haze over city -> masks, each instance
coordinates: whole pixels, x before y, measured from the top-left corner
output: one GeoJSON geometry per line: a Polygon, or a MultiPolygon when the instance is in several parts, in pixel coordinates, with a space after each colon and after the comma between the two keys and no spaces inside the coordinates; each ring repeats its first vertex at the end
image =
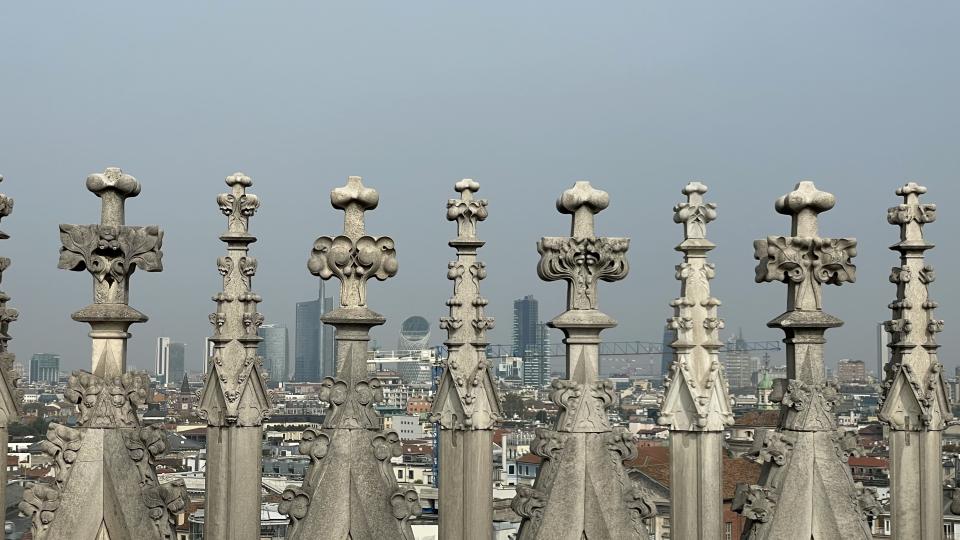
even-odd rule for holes
{"type": "Polygon", "coordinates": [[[16,199],[16,211],[1,227],[13,237],[2,248],[14,262],[3,283],[21,313],[11,348],[23,362],[36,352],[60,352],[65,371],[89,366],[87,329],[68,316],[90,302],[89,275],[57,270],[58,224],[98,222],[100,202],[83,187],[86,175],[117,165],[143,183],[143,194],[128,202],[127,223],[164,228],[164,273],[133,275],[131,304],[152,318],[132,328],[131,365],[151,368],[157,336],[188,343],[188,369],[199,372],[212,295],[222,287],[215,266],[225,221],[214,203],[225,176],[239,170],[251,176],[263,204],[252,225],[260,267],[254,283],[267,322],[293,327],[295,302],[315,298],[318,282],[305,267],[315,237],[340,233],[343,215],[329,206],[329,191],[355,174],[380,192],[380,207],[367,215],[369,233],[394,237],[401,269],[395,279],[370,285],[370,306],[390,321],[373,334],[383,347],[393,347],[403,318],[421,314],[435,327],[451,289],[445,275],[454,228],[445,218],[445,204],[460,177],[477,179],[491,214],[480,230],[489,274],[483,290],[500,325],[490,334],[494,343],[510,343],[512,300],[534,293],[546,320],[562,311],[566,288],[536,278],[537,238],[568,233],[569,219],[556,213],[554,199],[578,179],[610,192],[612,205],[596,219],[599,235],[632,237],[629,278],[600,290],[602,308],[621,322],[603,339],[658,341],[679,286],[673,276],[682,229],[670,220],[682,186],[695,178],[711,186],[706,198],[719,206],[719,219],[708,228],[718,275],[712,286],[729,334],[741,328],[751,341],[783,338],[764,324],[784,310],[784,286],[754,283],[753,239],[789,233],[789,219],[774,212],[772,202],[804,178],[839,197],[837,207],[822,217],[822,235],[858,238],[857,283],[824,291],[825,310],[847,322],[827,335],[830,364],[851,357],[875,366],[875,324],[888,317],[894,290],[887,277],[897,255],[887,249],[899,235],[886,221],[886,209],[898,202],[893,190],[910,179],[928,186],[927,202],[941,203],[937,221],[925,231],[936,247],[927,257],[940,274],[931,291],[947,324],[941,359],[952,373],[959,339],[953,329],[960,305],[953,279],[960,222],[956,131],[959,124],[956,4],[901,5],[854,2],[818,6],[751,3],[748,10],[702,3],[676,5],[615,2],[603,6],[502,4],[496,9],[434,3],[344,6],[292,2],[277,6],[238,4],[228,10],[199,4],[179,11],[116,3],[63,5],[54,11],[29,2],[0,6],[6,46],[0,56],[0,169],[3,191],[16,199]]]}

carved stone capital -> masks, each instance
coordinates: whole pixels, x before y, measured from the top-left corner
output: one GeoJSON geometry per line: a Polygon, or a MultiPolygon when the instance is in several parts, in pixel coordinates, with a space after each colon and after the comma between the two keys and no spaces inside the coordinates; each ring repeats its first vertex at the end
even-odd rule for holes
{"type": "Polygon", "coordinates": [[[629,264],[624,254],[629,247],[629,238],[575,238],[545,237],[537,244],[541,258],[538,268],[538,274],[544,281],[566,280],[569,284],[569,309],[578,310],[596,309],[598,300],[596,286],[598,281],[614,282],[623,279],[629,271],[629,264]]]}
{"type": "Polygon", "coordinates": [[[568,380],[557,379],[552,382],[550,396],[551,400],[560,407],[557,424],[557,430],[565,432],[595,433],[605,432],[610,430],[609,422],[607,418],[607,410],[614,402],[613,385],[610,381],[604,380],[587,383],[580,383],[568,380]]]}

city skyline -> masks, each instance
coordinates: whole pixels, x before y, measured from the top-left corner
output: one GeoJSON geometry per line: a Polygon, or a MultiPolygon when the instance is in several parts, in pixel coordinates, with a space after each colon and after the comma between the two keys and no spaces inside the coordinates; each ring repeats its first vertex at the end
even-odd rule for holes
{"type": "MultiPolygon", "coordinates": [[[[388,323],[373,333],[381,344],[393,343],[402,319],[418,313],[434,324],[446,311],[449,232],[444,211],[453,183],[466,176],[478,180],[492,212],[484,225],[487,311],[502,323],[489,334],[494,343],[510,343],[511,300],[534,293],[545,321],[562,312],[563,285],[538,282],[536,240],[568,231],[568,224],[555,212],[555,197],[581,178],[612,196],[604,217],[605,234],[631,238],[631,274],[602,293],[605,310],[620,322],[603,339],[659,341],[676,289],[673,277],[679,233],[670,218],[683,186],[694,178],[708,185],[719,216],[710,226],[717,272],[713,285],[729,329],[741,327],[753,341],[782,338],[765,325],[781,309],[785,292],[754,284],[753,240],[789,232],[772,203],[805,178],[839,199],[823,226],[858,238],[857,282],[837,289],[823,307],[847,323],[830,335],[829,360],[874,357],[875,322],[890,318],[888,275],[898,256],[887,249],[899,235],[886,221],[886,210],[900,201],[893,191],[911,179],[930,188],[924,199],[944,206],[930,235],[930,263],[948,277],[957,261],[960,214],[947,203],[960,197],[955,126],[960,124],[955,98],[960,76],[951,68],[960,39],[951,24],[960,7],[870,5],[869,24],[863,24],[866,3],[830,5],[828,18],[805,6],[644,6],[625,3],[591,12],[558,7],[547,26],[535,5],[510,5],[510,17],[461,6],[386,6],[376,14],[357,6],[305,6],[305,16],[292,18],[282,11],[195,9],[195,28],[170,12],[146,14],[146,10],[68,7],[51,14],[29,3],[0,7],[7,21],[40,16],[47,39],[37,41],[33,25],[10,25],[8,41],[33,45],[0,60],[5,77],[0,100],[8,105],[0,135],[5,192],[17,200],[3,253],[14,261],[3,282],[22,312],[10,347],[21,359],[43,350],[61,351],[64,371],[82,368],[88,348],[86,330],[69,316],[90,301],[84,279],[56,269],[58,223],[96,223],[99,212],[82,185],[87,175],[117,165],[142,182],[143,192],[128,203],[138,222],[164,228],[164,273],[135,273],[131,303],[152,319],[132,329],[130,365],[150,371],[156,336],[175,336],[199,352],[213,306],[209,297],[222,288],[215,261],[221,252],[222,217],[214,201],[226,176],[241,169],[254,179],[262,204],[252,230],[260,263],[257,288],[266,319],[294,328],[293,304],[312,296],[318,284],[304,266],[315,238],[340,232],[343,219],[330,209],[328,192],[355,173],[380,191],[380,206],[368,226],[395,239],[400,270],[393,280],[369,284],[388,323]],[[265,49],[255,42],[224,42],[216,36],[292,24],[265,49]],[[124,73],[123,82],[106,93],[96,85],[72,84],[90,75],[124,73]],[[223,83],[247,71],[263,74],[225,92],[223,83]],[[118,41],[137,42],[137,52],[115,46],[118,41]],[[351,43],[352,55],[333,54],[343,43],[351,43]],[[115,31],[90,34],[86,29],[102,25],[115,31]],[[170,40],[169,28],[181,28],[180,39],[170,40]],[[445,13],[456,23],[432,24],[445,13]]],[[[960,293],[945,279],[931,285],[947,327],[940,337],[948,370],[957,364],[960,293]]]]}

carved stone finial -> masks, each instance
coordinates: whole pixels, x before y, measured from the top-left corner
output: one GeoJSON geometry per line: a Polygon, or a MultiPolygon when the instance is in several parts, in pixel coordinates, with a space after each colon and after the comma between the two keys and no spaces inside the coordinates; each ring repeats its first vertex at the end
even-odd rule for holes
{"type": "Polygon", "coordinates": [[[448,332],[447,344],[449,352],[434,407],[434,415],[444,429],[469,430],[489,430],[502,416],[501,406],[488,370],[489,364],[486,359],[487,331],[494,327],[494,319],[486,315],[487,300],[480,295],[480,282],[486,278],[486,265],[477,259],[477,249],[484,244],[476,237],[476,224],[487,217],[487,201],[472,196],[480,187],[476,181],[465,179],[455,184],[455,190],[461,193],[461,199],[450,199],[447,204],[447,219],[458,223],[458,237],[449,243],[457,249],[457,260],[449,263],[447,277],[454,282],[454,296],[447,302],[450,312],[449,316],[441,318],[440,326],[448,332]]]}
{"type": "Polygon", "coordinates": [[[344,234],[351,239],[355,240],[365,234],[364,211],[376,209],[379,202],[379,193],[374,189],[363,186],[361,176],[349,176],[345,186],[334,189],[331,193],[331,202],[334,208],[345,210],[344,234]]]}
{"type": "Polygon", "coordinates": [[[689,182],[681,192],[688,197],[687,202],[678,203],[674,208],[674,222],[684,224],[685,240],[706,240],[706,225],[717,218],[716,205],[712,203],[704,203],[703,196],[708,190],[707,186],[699,182],[689,182]]]}
{"type": "MultiPolygon", "coordinates": [[[[124,199],[140,194],[140,184],[132,176],[125,174],[119,168],[107,168],[104,173],[89,175],[86,181],[87,188],[102,199],[102,216],[100,225],[60,225],[62,246],[58,268],[75,271],[88,270],[94,277],[94,304],[127,304],[129,299],[129,278],[137,268],[150,272],[162,272],[162,232],[157,226],[131,227],[124,225],[124,199]]],[[[146,320],[141,314],[127,314],[139,319],[133,322],[142,322],[146,320]]],[[[81,321],[85,321],[89,314],[78,313],[81,321]]]]}
{"type": "Polygon", "coordinates": [[[767,324],[781,329],[786,333],[788,372],[792,379],[776,379],[770,399],[782,407],[776,438],[765,439],[758,455],[765,460],[761,486],[740,486],[735,506],[748,520],[744,536],[760,540],[819,537],[824,530],[831,537],[870,539],[871,535],[859,503],[860,492],[855,485],[846,460],[847,443],[837,433],[835,407],[840,395],[836,384],[826,378],[824,347],[826,329],[841,326],[844,322],[822,311],[821,290],[824,284],[841,284],[855,280],[855,267],[851,261],[856,254],[856,239],[834,239],[818,237],[817,215],[832,208],[836,201],[833,195],[817,190],[812,182],[801,182],[794,191],[777,200],[775,207],[779,213],[792,216],[792,237],[772,236],[754,242],[757,282],[781,281],[788,284],[787,312],[767,324]]]}
{"type": "Polygon", "coordinates": [[[587,181],[578,181],[573,188],[565,190],[556,203],[560,213],[573,215],[572,237],[543,237],[537,247],[541,257],[538,267],[538,274],[544,281],[568,280],[568,310],[595,310],[598,302],[596,287],[598,281],[614,282],[623,279],[629,271],[629,264],[625,257],[629,244],[629,238],[594,237],[594,216],[609,205],[609,196],[606,192],[594,189],[587,181]]]}
{"type": "Polygon", "coordinates": [[[607,192],[593,188],[589,181],[577,181],[573,187],[563,192],[557,201],[557,208],[561,213],[574,215],[571,236],[578,238],[594,237],[594,216],[609,206],[609,196],[607,192]]]}
{"type": "MultiPolygon", "coordinates": [[[[14,368],[15,358],[14,354],[9,351],[9,342],[12,338],[9,333],[9,326],[19,318],[19,312],[15,309],[6,305],[10,298],[5,292],[0,291],[0,429],[4,429],[11,423],[18,422],[22,411],[22,392],[18,387],[18,375],[14,368]]],[[[14,203],[14,199],[4,194],[0,194],[0,219],[11,214],[14,203]]],[[[0,257],[0,283],[4,272],[12,265],[10,258],[0,257]]],[[[0,504],[4,500],[6,484],[4,480],[0,488],[0,504]]],[[[6,239],[10,237],[6,234],[0,231],[0,239],[6,239]]],[[[6,456],[7,448],[2,449],[2,455],[6,456]]],[[[0,481],[6,477],[0,475],[0,481]]],[[[0,175],[0,183],[4,177],[0,175]]]]}
{"type": "Polygon", "coordinates": [[[325,280],[336,277],[341,281],[341,296],[340,303],[342,308],[366,308],[366,282],[372,278],[383,281],[396,274],[398,268],[394,243],[390,237],[372,237],[365,234],[364,221],[364,211],[376,208],[380,199],[375,189],[363,187],[360,177],[350,176],[345,186],[333,190],[331,194],[332,206],[345,211],[344,234],[333,238],[324,235],[316,240],[308,264],[309,271],[325,280]]]}
{"type": "Polygon", "coordinates": [[[817,236],[818,230],[817,215],[833,208],[836,202],[835,196],[829,193],[818,190],[812,181],[802,181],[797,184],[795,190],[779,198],[775,204],[775,208],[778,213],[793,216],[792,225],[792,236],[807,237],[817,236]]]}

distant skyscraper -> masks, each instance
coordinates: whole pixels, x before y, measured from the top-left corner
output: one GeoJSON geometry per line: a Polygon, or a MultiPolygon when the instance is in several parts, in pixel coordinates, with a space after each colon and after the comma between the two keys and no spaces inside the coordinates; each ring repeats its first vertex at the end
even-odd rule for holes
{"type": "Polygon", "coordinates": [[[676,339],[676,331],[669,328],[665,328],[662,339],[661,368],[661,378],[665,379],[668,376],[673,359],[673,350],[671,345],[676,339]]]}
{"type": "Polygon", "coordinates": [[[866,375],[865,362],[858,360],[843,359],[838,362],[837,377],[840,383],[862,383],[866,382],[866,375]]]}
{"type": "Polygon", "coordinates": [[[211,338],[207,337],[204,339],[203,362],[202,361],[203,369],[203,373],[207,374],[209,370],[209,360],[213,357],[215,348],[214,343],[211,338]]]}
{"type": "Polygon", "coordinates": [[[886,332],[883,321],[877,324],[877,381],[882,382],[884,378],[884,372],[885,366],[889,359],[890,351],[888,347],[889,341],[889,334],[886,332]]]}
{"type": "Polygon", "coordinates": [[[284,326],[273,324],[265,324],[259,328],[258,335],[264,339],[258,345],[258,354],[263,360],[263,367],[269,374],[271,383],[279,383],[288,381],[289,344],[288,329],[284,326]]]}
{"type": "Polygon", "coordinates": [[[185,367],[186,345],[181,343],[172,342],[169,337],[160,337],[157,341],[156,364],[156,373],[158,381],[161,385],[174,384],[179,384],[183,376],[186,371],[185,367]]]}
{"type": "Polygon", "coordinates": [[[166,380],[166,375],[169,368],[169,346],[171,341],[169,337],[160,337],[157,339],[156,358],[155,362],[156,366],[155,372],[158,380],[161,384],[165,384],[166,380]]]}
{"type": "Polygon", "coordinates": [[[757,359],[750,356],[750,352],[746,350],[746,345],[741,332],[738,336],[730,338],[727,342],[727,350],[721,360],[729,384],[732,390],[742,392],[748,389],[752,394],[754,384],[753,375],[758,369],[757,359]]]}
{"type": "Polygon", "coordinates": [[[404,320],[401,326],[400,335],[398,346],[398,350],[423,350],[429,346],[430,330],[429,322],[422,316],[415,315],[404,320]]]}
{"type": "Polygon", "coordinates": [[[55,383],[59,380],[60,362],[60,355],[51,353],[42,353],[38,354],[33,354],[30,363],[30,372],[29,379],[31,383],[44,382],[55,383]]]}
{"type": "Polygon", "coordinates": [[[323,324],[320,319],[322,315],[333,309],[333,297],[325,297],[325,282],[321,281],[318,299],[306,302],[296,303],[295,365],[294,380],[300,382],[317,382],[328,376],[335,376],[336,372],[334,349],[334,328],[323,324]]]}
{"type": "Polygon", "coordinates": [[[550,372],[549,360],[546,355],[549,344],[549,340],[546,326],[540,322],[538,301],[531,294],[514,301],[513,338],[513,355],[523,358],[523,385],[541,388],[549,382],[550,372]]]}
{"type": "Polygon", "coordinates": [[[166,376],[166,384],[175,385],[180,384],[186,372],[186,344],[172,341],[169,345],[169,359],[168,370],[166,376]]]}

